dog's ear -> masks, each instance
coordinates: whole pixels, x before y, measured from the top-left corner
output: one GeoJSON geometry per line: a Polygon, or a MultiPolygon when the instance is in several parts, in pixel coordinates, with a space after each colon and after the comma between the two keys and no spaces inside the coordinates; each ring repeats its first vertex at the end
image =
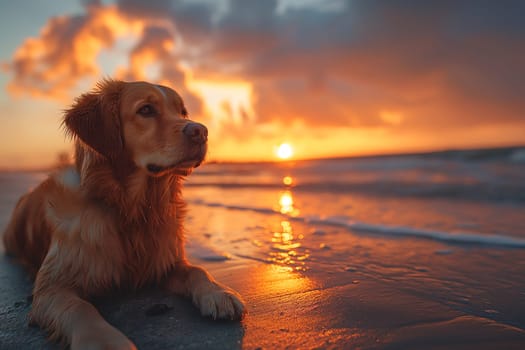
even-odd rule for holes
{"type": "Polygon", "coordinates": [[[98,84],[96,88],[92,91],[84,94],[77,98],[71,108],[65,111],[63,123],[66,129],[66,133],[74,137],[78,137],[84,143],[106,157],[112,159],[122,151],[124,147],[122,136],[120,117],[120,104],[121,94],[124,83],[120,81],[106,80],[98,84]]]}

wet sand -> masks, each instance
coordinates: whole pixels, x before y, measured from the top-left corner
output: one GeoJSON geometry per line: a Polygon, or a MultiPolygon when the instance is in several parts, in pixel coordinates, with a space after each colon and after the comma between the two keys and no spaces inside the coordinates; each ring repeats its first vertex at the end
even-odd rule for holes
{"type": "MultiPolygon", "coordinates": [[[[218,269],[211,264],[210,268],[218,278],[241,292],[249,305],[249,313],[243,323],[210,321],[202,318],[188,300],[166,296],[154,291],[146,291],[130,296],[99,301],[99,307],[105,317],[130,337],[140,349],[278,349],[282,348],[367,349],[521,349],[525,343],[525,332],[521,329],[486,318],[473,316],[388,285],[368,280],[355,281],[350,279],[331,281],[324,286],[316,284],[307,278],[278,271],[273,266],[253,263],[248,266],[237,266],[233,263],[218,269]],[[155,304],[166,304],[169,308],[166,312],[156,315],[148,315],[148,311],[155,304]]],[[[25,297],[30,291],[30,282],[22,277],[21,271],[3,258],[1,262],[1,317],[0,344],[2,349],[56,349],[57,345],[46,343],[42,330],[26,326],[26,316],[30,306],[25,297]]]]}
{"type": "MultiPolygon", "coordinates": [[[[478,263],[479,254],[486,255],[482,247],[456,254],[455,261],[449,261],[454,253],[444,252],[442,243],[404,238],[385,242],[372,237],[331,232],[331,248],[325,246],[312,254],[306,269],[297,271],[289,266],[236,257],[234,245],[241,249],[244,241],[233,236],[223,246],[233,253],[231,259],[220,261],[219,255],[211,256],[200,245],[190,244],[189,249],[193,262],[207,267],[217,279],[239,291],[247,302],[249,313],[242,322],[216,322],[202,318],[187,299],[167,296],[156,290],[146,290],[130,295],[96,301],[104,316],[133,340],[140,349],[279,349],[288,348],[313,349],[522,349],[525,344],[525,306],[523,302],[524,290],[499,288],[489,291],[480,287],[505,279],[505,275],[523,272],[523,261],[511,264],[509,259],[522,257],[521,250],[503,250],[493,260],[508,267],[506,272],[499,266],[494,266],[464,282],[458,278],[458,274],[470,274],[472,269],[464,267],[478,263]],[[332,264],[333,259],[323,259],[324,252],[333,257],[339,254],[349,254],[346,265],[332,264]],[[352,239],[353,252],[338,248],[337,239],[352,239]],[[151,316],[152,307],[163,303],[167,308],[151,316]],[[501,271],[500,277],[491,276],[491,270],[501,271]],[[445,278],[442,274],[453,270],[455,274],[445,278]],[[429,253],[417,255],[416,251],[429,253]]],[[[56,349],[56,345],[46,343],[44,332],[27,326],[26,317],[30,307],[26,298],[31,292],[31,282],[20,268],[3,255],[0,262],[0,349],[56,349]]],[[[228,211],[211,215],[221,215],[227,223],[235,213],[228,211]]],[[[208,233],[201,239],[214,240],[214,235],[208,233]]],[[[259,219],[252,213],[243,217],[253,220],[259,219]]]]}

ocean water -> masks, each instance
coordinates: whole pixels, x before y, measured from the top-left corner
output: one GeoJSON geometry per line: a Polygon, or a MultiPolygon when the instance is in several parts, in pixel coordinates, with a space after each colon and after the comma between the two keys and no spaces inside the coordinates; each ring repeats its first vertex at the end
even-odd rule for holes
{"type": "MultiPolygon", "coordinates": [[[[190,260],[210,264],[264,264],[301,277],[292,277],[279,293],[292,293],[296,289],[337,287],[374,281],[385,288],[375,292],[386,301],[399,289],[428,301],[425,305],[413,306],[422,310],[436,304],[445,306],[469,317],[478,317],[525,329],[525,221],[525,147],[486,150],[456,151],[427,154],[319,160],[232,164],[214,163],[205,164],[186,179],[184,193],[189,209],[186,228],[187,248],[190,260]],[[309,281],[303,285],[294,285],[295,281],[309,281]]],[[[4,228],[19,196],[46,178],[46,172],[0,172],[0,228],[4,228]]],[[[277,289],[265,287],[265,294],[277,289]]],[[[378,322],[382,317],[380,312],[376,317],[378,322]]]]}
{"type": "Polygon", "coordinates": [[[187,181],[187,197],[189,204],[266,214],[280,213],[291,221],[317,225],[323,225],[384,236],[411,236],[415,238],[437,240],[453,244],[474,244],[525,248],[525,148],[508,148],[504,149],[444,152],[429,154],[271,163],[241,164],[209,164],[195,172],[187,181]]]}

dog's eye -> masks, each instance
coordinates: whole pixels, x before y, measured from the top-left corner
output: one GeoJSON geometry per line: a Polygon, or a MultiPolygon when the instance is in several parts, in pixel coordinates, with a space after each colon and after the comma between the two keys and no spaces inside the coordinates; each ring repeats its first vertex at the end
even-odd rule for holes
{"type": "Polygon", "coordinates": [[[187,118],[189,115],[187,109],[184,107],[182,107],[181,114],[183,117],[187,118]]]}
{"type": "Polygon", "coordinates": [[[139,114],[144,117],[152,117],[156,115],[157,113],[155,109],[152,105],[147,104],[147,105],[142,106],[137,112],[137,114],[139,114]]]}

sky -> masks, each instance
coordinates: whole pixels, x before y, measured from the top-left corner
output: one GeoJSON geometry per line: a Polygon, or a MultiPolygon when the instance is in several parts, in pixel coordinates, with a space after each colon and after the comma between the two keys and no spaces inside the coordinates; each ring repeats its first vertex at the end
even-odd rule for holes
{"type": "Polygon", "coordinates": [[[56,161],[58,154],[71,151],[71,146],[60,127],[63,110],[70,106],[75,96],[92,88],[98,80],[108,77],[129,81],[142,80],[168,85],[180,93],[186,101],[191,119],[204,123],[209,129],[209,161],[246,161],[275,160],[279,144],[290,144],[295,159],[415,152],[463,148],[494,147],[525,144],[525,20],[525,1],[488,1],[264,0],[136,0],[60,2],[19,0],[15,2],[2,1],[0,16],[0,168],[26,168],[46,166],[56,161]]]}

